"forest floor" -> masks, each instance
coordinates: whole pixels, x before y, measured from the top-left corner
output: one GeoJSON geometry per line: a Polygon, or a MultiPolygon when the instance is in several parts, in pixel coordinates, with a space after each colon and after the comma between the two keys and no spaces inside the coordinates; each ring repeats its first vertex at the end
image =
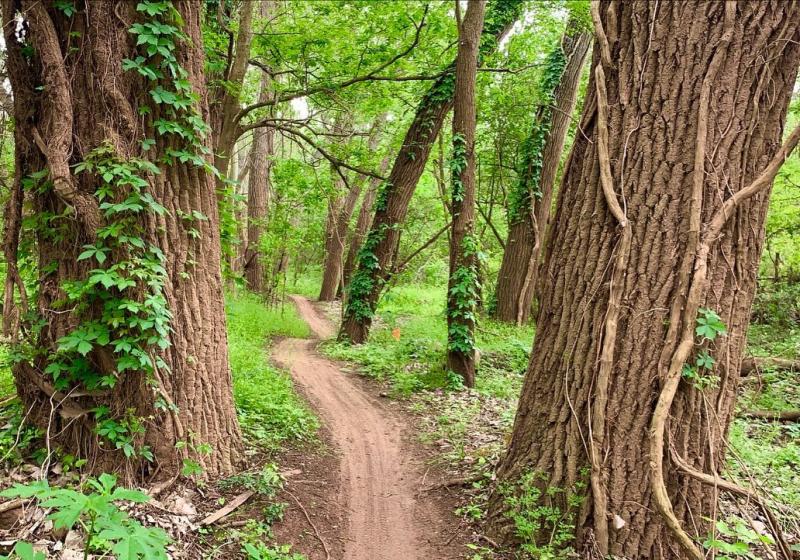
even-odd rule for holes
{"type": "MultiPolygon", "coordinates": [[[[294,548],[308,555],[309,559],[342,558],[349,560],[440,559],[461,558],[459,523],[453,512],[452,497],[437,494],[437,475],[425,468],[427,453],[408,432],[410,423],[396,403],[381,398],[375,385],[342,371],[338,365],[316,353],[316,344],[334,334],[334,325],[304,297],[292,296],[301,316],[308,324],[317,339],[287,338],[280,340],[272,350],[272,356],[278,365],[290,372],[298,388],[321,417],[323,425],[323,440],[328,440],[338,458],[338,472],[316,470],[316,475],[327,479],[322,486],[326,492],[289,481],[288,486],[298,493],[298,502],[313,502],[315,506],[307,521],[318,525],[316,539],[301,538],[294,548]],[[342,537],[331,533],[330,520],[337,517],[335,509],[346,512],[339,526],[342,537]],[[334,542],[322,544],[326,537],[334,542]]],[[[274,528],[282,541],[297,541],[304,528],[292,526],[305,521],[288,519],[274,528]]],[[[280,462],[290,471],[308,469],[309,457],[291,453],[280,462]]]]}

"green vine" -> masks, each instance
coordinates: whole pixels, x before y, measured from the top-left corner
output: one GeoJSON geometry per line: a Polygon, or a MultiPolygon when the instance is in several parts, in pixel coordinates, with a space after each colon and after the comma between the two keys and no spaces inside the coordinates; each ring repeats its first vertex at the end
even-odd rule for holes
{"type": "Polygon", "coordinates": [[[453,152],[450,164],[451,179],[453,186],[453,191],[452,195],[454,201],[461,202],[464,200],[464,188],[462,180],[462,174],[467,166],[467,142],[465,137],[461,134],[454,134],[452,139],[453,145],[453,152]]]}
{"type": "Polygon", "coordinates": [[[536,97],[539,101],[539,107],[530,134],[521,145],[522,158],[517,185],[509,194],[508,213],[510,223],[517,223],[528,218],[533,198],[540,198],[542,194],[540,181],[543,164],[543,153],[551,127],[552,106],[555,101],[555,91],[561,79],[566,63],[566,59],[560,45],[551,51],[545,62],[543,73],[538,83],[536,97]]]}
{"type": "Polygon", "coordinates": [[[716,361],[709,352],[707,346],[719,336],[724,336],[727,332],[726,326],[719,315],[711,309],[704,308],[699,310],[696,322],[695,334],[699,339],[698,343],[702,347],[697,353],[693,364],[684,364],[681,376],[699,390],[717,387],[720,378],[712,373],[716,361]]]}
{"type": "Polygon", "coordinates": [[[448,340],[448,350],[464,354],[470,354],[475,348],[474,334],[472,327],[477,321],[476,309],[480,292],[480,283],[478,265],[483,257],[481,252],[478,238],[473,235],[466,235],[462,242],[462,257],[464,264],[459,265],[453,273],[448,292],[449,303],[448,340]]]}
{"type": "Polygon", "coordinates": [[[370,231],[358,253],[357,258],[358,265],[348,287],[348,296],[345,311],[345,316],[354,319],[360,323],[368,321],[375,315],[369,300],[376,282],[375,278],[379,277],[380,264],[376,252],[377,247],[385,237],[387,232],[391,227],[387,224],[382,224],[376,228],[370,231]]]}

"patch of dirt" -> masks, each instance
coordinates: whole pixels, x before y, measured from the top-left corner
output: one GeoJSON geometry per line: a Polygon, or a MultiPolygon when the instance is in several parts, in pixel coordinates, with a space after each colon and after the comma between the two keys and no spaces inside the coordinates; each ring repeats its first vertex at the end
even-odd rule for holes
{"type": "Polygon", "coordinates": [[[272,527],[276,542],[292,544],[292,550],[306,555],[309,560],[326,560],[328,550],[332,559],[344,558],[345,542],[345,532],[347,525],[346,511],[340,504],[341,481],[339,475],[341,458],[333,451],[330,432],[324,426],[320,431],[320,438],[324,446],[323,450],[291,449],[281,454],[277,462],[282,466],[286,482],[285,489],[278,497],[288,505],[284,518],[272,527]]]}
{"type": "MultiPolygon", "coordinates": [[[[338,365],[320,356],[315,349],[315,340],[284,339],[272,350],[273,359],[290,372],[310,403],[319,413],[329,432],[331,443],[340,454],[338,476],[341,482],[337,496],[333,494],[337,473],[328,468],[328,482],[315,488],[297,486],[297,498],[309,509],[305,502],[315,500],[322,505],[318,527],[320,533],[334,535],[331,525],[342,526],[337,516],[330,512],[331,503],[346,515],[344,549],[340,551],[328,544],[332,558],[351,560],[448,560],[465,557],[466,528],[451,512],[458,499],[450,496],[445,489],[428,490],[437,484],[441,473],[434,473],[424,465],[429,454],[414,440],[409,420],[396,403],[375,396],[354,376],[343,373],[338,365]]],[[[301,314],[319,338],[331,336],[334,331],[333,325],[304,298],[292,296],[301,314]]],[[[290,523],[287,517],[287,529],[277,527],[284,540],[293,541],[291,527],[302,530],[296,519],[290,523]]],[[[304,455],[282,461],[285,469],[294,468],[294,461],[317,461],[304,455]]],[[[311,543],[309,559],[325,558],[317,546],[311,543]]],[[[297,545],[301,551],[313,535],[297,545]]]]}

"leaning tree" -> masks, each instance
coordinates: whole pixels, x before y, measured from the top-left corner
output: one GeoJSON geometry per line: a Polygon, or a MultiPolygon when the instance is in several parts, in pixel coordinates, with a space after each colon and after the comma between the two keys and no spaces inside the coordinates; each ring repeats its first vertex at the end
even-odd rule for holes
{"type": "Polygon", "coordinates": [[[537,334],[507,455],[498,467],[499,483],[491,499],[490,512],[496,533],[514,539],[512,517],[524,486],[576,530],[569,543],[581,553],[599,557],[703,559],[700,545],[707,533],[720,490],[743,491],[719,477],[724,468],[726,432],[731,421],[764,232],[764,225],[772,179],[800,137],[798,128],[781,144],[787,111],[800,61],[800,3],[719,1],[603,2],[592,4],[597,41],[593,57],[593,76],[573,152],[566,168],[546,256],[537,334]]]}
{"type": "MultiPolygon", "coordinates": [[[[58,3],[33,0],[2,0],[4,34],[14,100],[16,176],[6,217],[5,254],[16,252],[24,200],[30,204],[29,223],[35,233],[39,275],[34,303],[6,322],[17,342],[16,385],[28,418],[46,432],[50,446],[88,460],[92,470],[116,470],[131,479],[154,475],[169,477],[190,463],[212,476],[231,472],[240,456],[241,441],[232,396],[221,282],[219,224],[209,145],[200,24],[202,6],[187,0],[143,0],[137,3],[95,2],[58,3]]],[[[16,276],[6,284],[21,285],[16,276]]]]}

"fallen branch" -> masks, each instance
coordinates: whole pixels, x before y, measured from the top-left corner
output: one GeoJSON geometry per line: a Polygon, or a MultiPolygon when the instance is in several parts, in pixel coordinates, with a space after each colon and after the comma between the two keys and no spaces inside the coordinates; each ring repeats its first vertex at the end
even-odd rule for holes
{"type": "Polygon", "coordinates": [[[237,496],[223,507],[205,518],[199,523],[200,526],[204,526],[212,524],[224,518],[246,502],[254,493],[253,491],[247,491],[237,496]]]}
{"type": "Polygon", "coordinates": [[[284,490],[295,502],[301,510],[305,517],[307,521],[315,533],[316,538],[318,539],[322,546],[325,552],[326,556],[326,560],[330,560],[331,556],[330,552],[326,543],[316,526],[311,519],[307,511],[304,507],[300,501],[294,494],[287,490],[284,490]]]}
{"type": "Polygon", "coordinates": [[[787,410],[781,411],[759,410],[754,410],[750,411],[746,411],[740,414],[739,417],[746,418],[750,418],[763,419],[784,422],[794,422],[800,420],[800,410],[787,410]]]}
{"type": "Polygon", "coordinates": [[[16,509],[21,507],[29,500],[19,499],[16,499],[0,503],[0,513],[2,513],[16,509]]]}
{"type": "Polygon", "coordinates": [[[800,372],[800,360],[795,360],[772,357],[751,357],[743,360],[740,371],[742,376],[746,376],[754,372],[767,368],[771,368],[779,370],[792,370],[800,372]]]}

